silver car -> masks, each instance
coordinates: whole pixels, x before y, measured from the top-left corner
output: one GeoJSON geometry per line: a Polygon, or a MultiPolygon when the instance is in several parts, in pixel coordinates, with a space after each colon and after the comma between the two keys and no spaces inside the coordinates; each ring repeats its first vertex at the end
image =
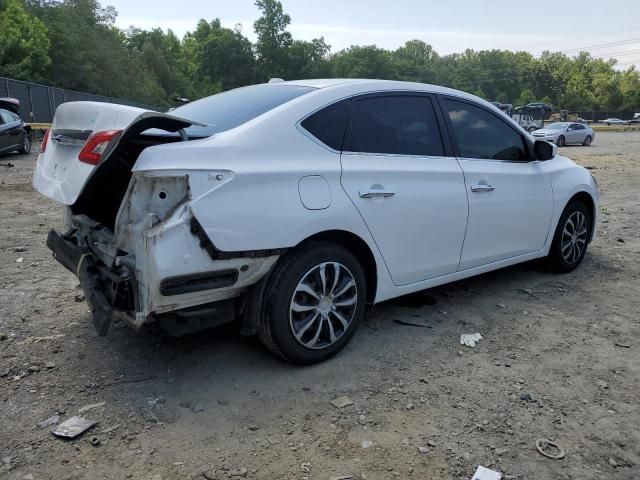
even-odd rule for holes
{"type": "Polygon", "coordinates": [[[535,131],[532,134],[536,140],[545,140],[554,143],[558,146],[561,147],[567,144],[580,144],[585,146],[589,146],[595,138],[595,132],[589,127],[581,123],[567,122],[553,123],[535,131]]]}

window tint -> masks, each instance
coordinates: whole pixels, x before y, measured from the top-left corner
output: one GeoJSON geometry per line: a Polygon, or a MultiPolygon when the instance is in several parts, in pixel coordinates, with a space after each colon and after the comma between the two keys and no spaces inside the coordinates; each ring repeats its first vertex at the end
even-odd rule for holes
{"type": "Polygon", "coordinates": [[[468,103],[447,99],[443,99],[443,105],[445,110],[449,115],[460,151],[461,156],[467,158],[513,160],[526,160],[527,156],[522,136],[501,119],[479,107],[474,106],[468,103]]]}
{"type": "Polygon", "coordinates": [[[351,116],[349,136],[343,150],[355,152],[428,156],[444,156],[442,142],[433,107],[430,98],[422,96],[407,96],[403,95],[367,98],[353,101],[351,108],[351,116]]]}
{"type": "Polygon", "coordinates": [[[17,114],[10,112],[12,116],[14,119],[14,121],[22,121],[21,118],[17,114]]]}
{"type": "Polygon", "coordinates": [[[341,150],[347,121],[349,113],[350,100],[344,100],[331,105],[317,112],[310,116],[301,123],[302,127],[322,142],[328,146],[335,150],[341,150]]]}
{"type": "Polygon", "coordinates": [[[11,123],[15,121],[12,116],[10,112],[6,110],[0,109],[0,118],[3,124],[4,123],[11,123]]]}
{"type": "Polygon", "coordinates": [[[215,133],[232,129],[291,100],[314,90],[316,88],[294,85],[261,84],[238,88],[207,97],[177,108],[168,113],[171,115],[207,124],[208,127],[191,126],[186,131],[191,136],[208,136],[215,133]]]}

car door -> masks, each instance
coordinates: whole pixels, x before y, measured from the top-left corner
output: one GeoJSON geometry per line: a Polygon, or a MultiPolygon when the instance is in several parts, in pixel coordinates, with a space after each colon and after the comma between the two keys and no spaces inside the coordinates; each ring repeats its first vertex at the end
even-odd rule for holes
{"type": "Polygon", "coordinates": [[[367,225],[384,259],[393,281],[397,285],[404,285],[455,272],[459,262],[467,221],[468,207],[462,171],[442,133],[444,120],[440,111],[435,109],[433,96],[417,93],[384,93],[353,98],[342,155],[342,185],[367,225]]]}
{"type": "Polygon", "coordinates": [[[549,173],[542,163],[531,159],[530,149],[523,133],[502,118],[477,103],[452,97],[441,97],[441,102],[454,143],[454,148],[464,174],[469,204],[469,218],[459,270],[463,270],[538,251],[543,247],[548,234],[553,210],[553,198],[549,173]]]}
{"type": "Polygon", "coordinates": [[[576,123],[577,124],[573,124],[574,128],[575,136],[575,142],[578,143],[582,144],[585,140],[587,136],[588,133],[586,128],[584,125],[576,123]]]}
{"type": "Polygon", "coordinates": [[[10,136],[9,138],[10,132],[9,133],[10,126],[4,120],[2,114],[3,109],[0,109],[0,152],[5,151],[9,146],[10,136]]]}
{"type": "Polygon", "coordinates": [[[0,118],[2,121],[2,133],[1,148],[3,149],[10,150],[20,145],[21,138],[19,128],[20,123],[15,120],[12,114],[8,110],[0,109],[0,118]]]}
{"type": "Polygon", "coordinates": [[[582,141],[581,138],[582,136],[578,128],[579,125],[572,123],[568,125],[566,132],[566,143],[578,143],[582,141]]]}

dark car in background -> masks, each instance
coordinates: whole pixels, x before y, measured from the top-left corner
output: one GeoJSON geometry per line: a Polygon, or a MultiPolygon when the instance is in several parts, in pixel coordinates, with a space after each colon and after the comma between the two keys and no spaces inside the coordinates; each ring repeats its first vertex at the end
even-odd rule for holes
{"type": "Polygon", "coordinates": [[[30,127],[25,124],[18,114],[20,104],[18,100],[13,98],[0,98],[0,154],[4,154],[16,151],[22,154],[28,154],[31,149],[31,144],[30,127]]]}

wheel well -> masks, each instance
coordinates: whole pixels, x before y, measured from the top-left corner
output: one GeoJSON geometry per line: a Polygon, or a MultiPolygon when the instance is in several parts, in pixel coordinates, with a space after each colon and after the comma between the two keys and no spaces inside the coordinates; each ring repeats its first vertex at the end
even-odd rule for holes
{"type": "Polygon", "coordinates": [[[367,302],[372,303],[375,299],[377,287],[377,268],[375,259],[373,254],[366,242],[356,235],[347,231],[337,230],[331,230],[318,233],[304,240],[299,245],[311,240],[319,240],[331,242],[340,245],[350,251],[358,260],[363,267],[367,284],[367,302]]]}
{"type": "Polygon", "coordinates": [[[589,236],[588,241],[590,242],[592,238],[593,232],[595,227],[594,222],[596,217],[595,206],[593,199],[589,193],[583,191],[576,194],[571,198],[567,204],[568,205],[574,201],[578,201],[586,206],[590,215],[591,231],[589,232],[589,236]]]}

